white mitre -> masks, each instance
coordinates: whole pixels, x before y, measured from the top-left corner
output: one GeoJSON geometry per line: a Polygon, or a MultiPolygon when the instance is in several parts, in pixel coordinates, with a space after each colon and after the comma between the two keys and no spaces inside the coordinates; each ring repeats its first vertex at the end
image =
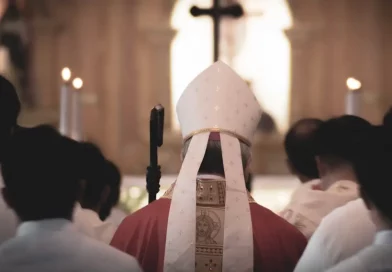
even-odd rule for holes
{"type": "Polygon", "coordinates": [[[231,68],[219,60],[204,71],[193,80],[184,91],[177,104],[177,112],[180,123],[184,141],[192,138],[175,185],[172,198],[168,221],[164,265],[164,272],[181,271],[195,271],[196,203],[196,178],[205,153],[210,133],[219,132],[220,136],[226,183],[226,192],[223,255],[222,271],[231,271],[236,272],[253,271],[253,239],[252,224],[249,205],[242,164],[239,140],[250,145],[261,116],[261,108],[257,100],[248,86],[231,68]]]}

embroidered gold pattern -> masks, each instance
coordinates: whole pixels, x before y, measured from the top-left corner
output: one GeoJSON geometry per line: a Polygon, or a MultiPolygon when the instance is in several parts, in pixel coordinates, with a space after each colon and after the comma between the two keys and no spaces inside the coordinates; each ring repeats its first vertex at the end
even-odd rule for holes
{"type": "MultiPolygon", "coordinates": [[[[196,214],[196,261],[195,272],[201,272],[222,271],[223,244],[224,236],[225,199],[225,190],[226,185],[225,180],[205,180],[198,179],[196,182],[196,203],[197,207],[196,214]]],[[[175,183],[169,188],[161,198],[167,198],[171,200],[175,183]]],[[[249,203],[255,203],[255,202],[249,193],[248,194],[249,203]]]]}
{"type": "MultiPolygon", "coordinates": [[[[209,206],[212,205],[225,206],[225,190],[226,185],[225,180],[203,180],[197,179],[196,184],[196,188],[197,206],[202,205],[201,206],[205,205],[209,206]]],[[[173,189],[174,191],[175,181],[164,194],[161,198],[172,199],[173,189]]],[[[248,192],[248,197],[249,203],[256,203],[252,196],[248,192]]]]}

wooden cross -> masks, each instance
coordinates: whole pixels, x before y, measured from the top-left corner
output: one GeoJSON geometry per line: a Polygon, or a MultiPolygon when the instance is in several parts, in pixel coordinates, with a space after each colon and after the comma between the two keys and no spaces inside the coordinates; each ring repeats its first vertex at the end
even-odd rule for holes
{"type": "Polygon", "coordinates": [[[206,15],[211,17],[213,21],[213,28],[214,58],[214,62],[218,61],[219,57],[220,35],[220,24],[222,17],[230,17],[237,18],[242,17],[244,13],[243,9],[241,5],[237,3],[229,6],[223,7],[220,6],[220,0],[214,0],[212,8],[204,9],[200,8],[196,6],[193,6],[190,11],[191,15],[195,17],[206,15]]]}

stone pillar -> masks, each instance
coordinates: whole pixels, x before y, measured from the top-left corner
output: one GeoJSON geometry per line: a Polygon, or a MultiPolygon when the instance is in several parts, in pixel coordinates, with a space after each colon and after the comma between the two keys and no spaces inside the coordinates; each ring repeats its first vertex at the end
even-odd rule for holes
{"type": "Polygon", "coordinates": [[[318,88],[322,80],[323,66],[323,57],[317,56],[320,52],[320,47],[322,47],[322,41],[319,40],[319,27],[315,27],[310,25],[300,25],[286,31],[286,33],[291,43],[291,86],[290,95],[291,99],[290,104],[290,123],[294,122],[299,119],[309,115],[318,116],[322,114],[318,99],[321,94],[322,89],[318,88]]]}
{"type": "MultiPolygon", "coordinates": [[[[59,105],[59,87],[61,83],[60,73],[62,68],[66,66],[72,70],[73,76],[81,77],[84,81],[83,96],[83,126],[86,139],[99,144],[108,158],[114,160],[126,173],[143,174],[148,161],[148,126],[150,109],[157,103],[162,103],[166,108],[166,127],[170,127],[171,92],[170,87],[170,45],[175,34],[170,24],[172,10],[175,0],[118,0],[114,1],[100,0],[69,0],[65,1],[55,0],[38,0],[30,3],[33,14],[33,31],[34,37],[32,78],[35,80],[33,85],[37,98],[37,110],[54,109],[50,123],[57,125],[57,109],[59,105]]],[[[43,119],[29,112],[22,123],[41,123],[43,119]]],[[[49,114],[43,114],[46,118],[49,114]]]]}
{"type": "Polygon", "coordinates": [[[136,153],[140,154],[140,148],[142,148],[145,160],[135,160],[135,163],[142,163],[144,168],[148,160],[149,134],[149,126],[150,110],[158,103],[162,104],[165,108],[165,139],[171,132],[171,97],[170,50],[171,42],[174,36],[173,30],[169,28],[156,26],[142,29],[139,29],[138,54],[136,57],[136,61],[138,68],[136,72],[138,76],[138,83],[136,100],[135,113],[137,119],[134,124],[137,129],[132,132],[136,134],[138,142],[131,141],[127,147],[127,151],[131,157],[136,153]]]}
{"type": "MultiPolygon", "coordinates": [[[[141,0],[137,1],[133,1],[132,7],[135,11],[135,23],[136,27],[135,32],[134,46],[136,54],[134,56],[133,61],[137,69],[134,70],[136,81],[134,94],[133,98],[135,103],[132,115],[136,117],[132,126],[124,122],[122,127],[129,127],[129,134],[133,133],[132,137],[127,137],[127,142],[124,142],[123,161],[127,161],[127,165],[124,166],[127,172],[138,173],[144,173],[148,163],[149,149],[149,121],[150,111],[154,105],[161,103],[165,108],[165,142],[164,149],[160,154],[160,163],[165,165],[165,150],[171,151],[172,147],[167,143],[167,138],[170,133],[171,109],[171,90],[170,49],[175,33],[171,26],[171,14],[175,1],[171,0],[164,0],[144,1],[141,0]]],[[[130,117],[124,117],[125,121],[130,117]]],[[[167,171],[165,166],[163,171],[167,171]]]]}
{"type": "Polygon", "coordinates": [[[322,80],[322,75],[324,71],[322,50],[324,41],[321,34],[324,26],[320,16],[319,1],[304,1],[293,0],[288,1],[291,11],[293,19],[293,27],[287,30],[286,33],[291,45],[291,80],[290,123],[294,122],[299,119],[308,116],[320,117],[322,113],[319,101],[319,97],[322,91],[319,87],[322,80]]]}
{"type": "Polygon", "coordinates": [[[57,45],[61,35],[62,23],[58,18],[55,7],[49,2],[41,0],[36,3],[28,3],[29,15],[27,21],[29,25],[30,49],[30,59],[31,63],[29,68],[30,90],[32,93],[34,105],[31,108],[23,107],[19,122],[25,126],[31,126],[43,123],[49,124],[57,126],[58,120],[59,89],[60,71],[58,68],[59,54],[58,56],[57,45]],[[39,8],[44,6],[44,10],[39,8]]]}
{"type": "Polygon", "coordinates": [[[313,0],[289,0],[289,4],[294,18],[294,27],[287,32],[292,46],[292,81],[291,104],[291,121],[306,117],[318,117],[325,118],[345,114],[345,97],[347,93],[346,81],[347,77],[355,77],[362,82],[364,91],[362,112],[362,116],[372,122],[380,121],[381,112],[385,107],[381,105],[383,89],[383,53],[383,33],[382,26],[384,25],[381,13],[388,1],[377,0],[373,1],[359,0],[333,0],[329,1],[313,0]]]}

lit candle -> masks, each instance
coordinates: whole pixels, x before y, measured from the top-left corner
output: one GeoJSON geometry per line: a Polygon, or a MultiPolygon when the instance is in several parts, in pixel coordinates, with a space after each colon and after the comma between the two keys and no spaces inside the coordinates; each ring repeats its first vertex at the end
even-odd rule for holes
{"type": "Polygon", "coordinates": [[[360,81],[354,78],[348,78],[346,82],[349,92],[347,93],[346,100],[346,114],[359,116],[360,114],[361,94],[361,87],[362,85],[360,81]]]}
{"type": "Polygon", "coordinates": [[[72,96],[73,100],[72,101],[72,117],[71,136],[72,138],[77,141],[81,141],[83,136],[82,133],[82,126],[81,105],[81,90],[83,86],[83,80],[79,78],[75,78],[72,83],[74,90],[72,96]]]}
{"type": "Polygon", "coordinates": [[[69,112],[70,102],[69,83],[71,76],[71,72],[69,68],[66,67],[62,69],[61,76],[63,81],[60,92],[60,111],[59,126],[59,130],[62,135],[68,136],[69,132],[69,112]]]}

